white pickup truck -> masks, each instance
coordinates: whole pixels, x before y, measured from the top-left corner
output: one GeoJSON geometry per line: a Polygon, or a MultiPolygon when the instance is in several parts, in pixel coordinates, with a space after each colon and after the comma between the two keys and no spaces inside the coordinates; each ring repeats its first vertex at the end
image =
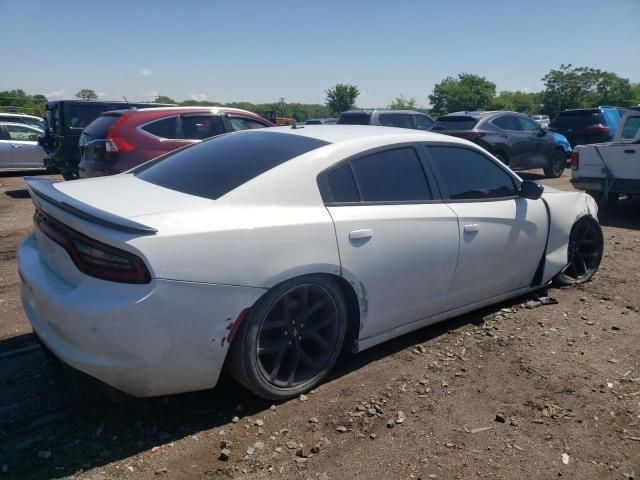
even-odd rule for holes
{"type": "Polygon", "coordinates": [[[613,141],[607,143],[588,145],[579,145],[575,147],[571,156],[572,183],[575,188],[585,190],[604,205],[615,206],[621,194],[629,195],[640,195],[640,111],[630,110],[623,115],[613,141]]]}

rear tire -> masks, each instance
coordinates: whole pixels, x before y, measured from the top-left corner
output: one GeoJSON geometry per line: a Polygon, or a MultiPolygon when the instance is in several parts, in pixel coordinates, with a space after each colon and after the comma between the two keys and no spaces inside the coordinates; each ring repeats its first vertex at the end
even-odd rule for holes
{"type": "Polygon", "coordinates": [[[230,372],[235,379],[259,397],[276,401],[294,397],[312,388],[321,382],[334,365],[342,349],[347,325],[347,308],[341,289],[330,277],[322,275],[307,275],[284,282],[274,287],[258,301],[243,321],[231,346],[227,363],[230,372]]]}
{"type": "Polygon", "coordinates": [[[566,167],[566,154],[564,150],[556,149],[552,154],[550,161],[550,165],[546,168],[544,170],[545,177],[550,178],[556,178],[561,177],[566,167]]]}
{"type": "Polygon", "coordinates": [[[604,243],[603,234],[599,223],[591,217],[582,217],[573,226],[570,234],[568,250],[568,266],[553,279],[554,285],[561,286],[570,286],[585,283],[589,281],[597,271],[603,256],[604,243]]]}
{"type": "Polygon", "coordinates": [[[76,170],[66,171],[62,173],[63,178],[68,181],[78,179],[79,177],[79,172],[76,168],[76,170]]]}

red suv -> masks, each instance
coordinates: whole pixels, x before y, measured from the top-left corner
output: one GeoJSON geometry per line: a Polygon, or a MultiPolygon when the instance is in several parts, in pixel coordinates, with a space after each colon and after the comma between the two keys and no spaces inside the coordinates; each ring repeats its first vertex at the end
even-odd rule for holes
{"type": "Polygon", "coordinates": [[[219,107],[165,107],[140,110],[135,109],[106,112],[100,115],[83,130],[79,143],[81,157],[79,172],[81,178],[115,174],[128,170],[149,160],[176,149],[223,133],[241,130],[275,126],[264,118],[245,110],[219,107]]]}

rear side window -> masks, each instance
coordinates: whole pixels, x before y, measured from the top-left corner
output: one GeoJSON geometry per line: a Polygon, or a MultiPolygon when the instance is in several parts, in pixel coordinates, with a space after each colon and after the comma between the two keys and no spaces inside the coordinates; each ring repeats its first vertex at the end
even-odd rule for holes
{"type": "Polygon", "coordinates": [[[414,149],[409,147],[373,153],[359,158],[351,162],[354,174],[362,196],[362,201],[369,202],[418,201],[431,200],[432,198],[421,163],[414,149]]]}
{"type": "Polygon", "coordinates": [[[402,128],[407,128],[411,129],[415,128],[413,123],[412,116],[409,114],[384,113],[379,115],[379,120],[381,125],[386,126],[402,128]]]}
{"type": "Polygon", "coordinates": [[[449,117],[443,117],[437,120],[432,127],[431,130],[435,131],[442,130],[469,130],[473,129],[477,122],[477,120],[471,117],[463,116],[451,116],[449,117]]]}
{"type": "Polygon", "coordinates": [[[119,115],[101,115],[92,122],[89,125],[83,132],[83,136],[87,137],[91,139],[106,139],[108,132],[110,128],[115,122],[119,117],[119,115]]]}
{"type": "Polygon", "coordinates": [[[338,118],[337,124],[360,125],[369,125],[370,121],[370,114],[366,113],[351,113],[349,114],[343,114],[338,118]]]}
{"type": "Polygon", "coordinates": [[[332,198],[332,201],[340,203],[345,202],[359,202],[360,200],[359,194],[353,176],[350,165],[347,164],[332,171],[328,176],[328,183],[332,198]]]}
{"type": "Polygon", "coordinates": [[[133,171],[138,178],[156,185],[188,194],[214,200],[267,171],[291,159],[328,144],[324,141],[299,135],[254,130],[218,136],[184,149],[175,151],[154,161],[144,164],[133,171]]]}
{"type": "Polygon", "coordinates": [[[172,139],[176,138],[176,133],[177,119],[176,115],[151,122],[141,127],[142,130],[150,134],[160,138],[167,139],[172,139]]]}
{"type": "Polygon", "coordinates": [[[452,200],[482,200],[506,197],[512,197],[516,195],[516,190],[513,179],[510,175],[488,158],[474,151],[465,148],[432,146],[427,148],[429,153],[430,160],[438,174],[438,181],[443,184],[446,196],[452,200]]]}
{"type": "Polygon", "coordinates": [[[82,129],[84,128],[102,113],[111,109],[102,104],[95,105],[89,104],[70,104],[68,107],[69,116],[68,117],[68,127],[75,129],[82,129]]]}
{"type": "Polygon", "coordinates": [[[186,116],[181,118],[181,134],[177,137],[183,139],[201,140],[216,136],[225,132],[221,117],[209,115],[207,116],[186,116]]]}

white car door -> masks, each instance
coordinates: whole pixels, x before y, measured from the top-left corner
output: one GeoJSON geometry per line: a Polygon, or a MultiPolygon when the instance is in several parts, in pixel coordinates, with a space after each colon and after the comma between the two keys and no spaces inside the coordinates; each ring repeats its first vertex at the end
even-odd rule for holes
{"type": "Polygon", "coordinates": [[[449,207],[434,194],[436,184],[426,176],[424,159],[419,156],[415,147],[405,145],[368,152],[335,167],[321,176],[326,205],[334,221],[343,274],[349,281],[357,282],[358,289],[364,293],[365,302],[360,334],[361,339],[443,312],[458,256],[459,235],[457,219],[449,207]]]}
{"type": "Polygon", "coordinates": [[[11,160],[12,168],[43,168],[44,164],[43,161],[47,154],[37,143],[37,138],[42,132],[35,128],[24,125],[17,124],[5,126],[10,138],[11,152],[11,160]]]}
{"type": "Polygon", "coordinates": [[[515,179],[508,170],[497,162],[475,150],[461,146],[427,146],[429,161],[433,169],[443,196],[458,218],[460,237],[460,253],[446,308],[453,309],[468,305],[531,285],[545,249],[548,231],[548,215],[543,200],[530,200],[519,196],[515,179]]]}
{"type": "Polygon", "coordinates": [[[0,169],[12,168],[12,162],[11,158],[12,154],[12,150],[11,143],[8,132],[6,131],[4,126],[0,125],[0,169]]]}

